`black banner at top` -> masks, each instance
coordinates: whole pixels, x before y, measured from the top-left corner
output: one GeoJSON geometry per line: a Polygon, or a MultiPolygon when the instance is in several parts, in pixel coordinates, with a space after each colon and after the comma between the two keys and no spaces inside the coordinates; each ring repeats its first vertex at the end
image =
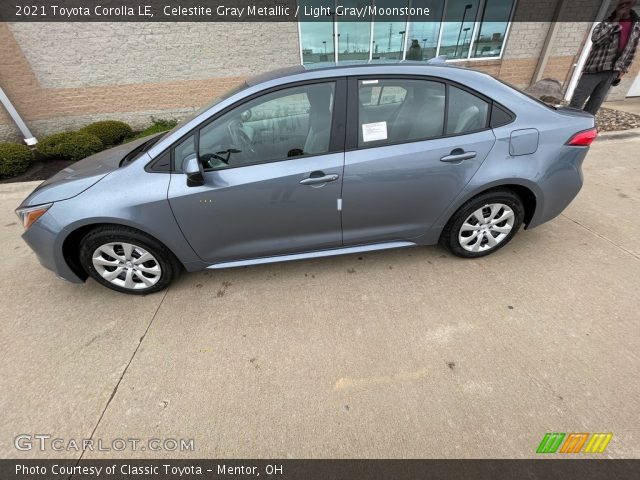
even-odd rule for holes
{"type": "Polygon", "coordinates": [[[497,22],[513,21],[540,22],[593,22],[604,3],[612,11],[618,0],[446,0],[356,0],[111,0],[1,0],[0,5],[0,20],[8,22],[298,22],[324,22],[336,20],[341,22],[394,21],[405,20],[425,22],[453,22],[468,21],[497,22]]]}

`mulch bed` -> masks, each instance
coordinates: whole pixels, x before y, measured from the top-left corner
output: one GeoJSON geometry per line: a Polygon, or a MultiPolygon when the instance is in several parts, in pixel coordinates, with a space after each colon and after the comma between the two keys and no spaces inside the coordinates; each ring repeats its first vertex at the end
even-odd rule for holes
{"type": "Polygon", "coordinates": [[[630,113],[603,107],[598,112],[596,116],[596,124],[600,132],[610,131],[618,131],[627,130],[640,127],[640,115],[630,113]]]}
{"type": "Polygon", "coordinates": [[[33,163],[25,173],[11,178],[0,180],[0,184],[4,183],[23,182],[46,180],[61,170],[74,163],[74,161],[64,160],[51,160],[47,161],[37,161],[33,163]]]}

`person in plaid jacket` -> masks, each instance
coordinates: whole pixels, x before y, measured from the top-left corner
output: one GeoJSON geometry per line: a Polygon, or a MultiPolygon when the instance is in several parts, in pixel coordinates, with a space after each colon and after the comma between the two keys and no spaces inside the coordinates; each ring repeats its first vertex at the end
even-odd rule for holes
{"type": "Polygon", "coordinates": [[[622,77],[628,70],[633,61],[640,36],[640,18],[633,9],[637,0],[620,0],[616,8],[609,18],[595,27],[591,37],[593,44],[583,71],[570,103],[571,107],[582,109],[594,115],[600,107],[612,85],[617,85],[622,77]]]}

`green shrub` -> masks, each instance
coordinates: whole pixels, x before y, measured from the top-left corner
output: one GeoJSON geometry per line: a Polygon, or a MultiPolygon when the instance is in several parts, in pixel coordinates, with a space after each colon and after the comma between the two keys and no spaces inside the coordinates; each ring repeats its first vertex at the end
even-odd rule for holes
{"type": "Polygon", "coordinates": [[[176,126],[178,122],[174,119],[152,119],[153,124],[142,131],[136,134],[134,138],[140,138],[170,130],[176,126]]]}
{"type": "Polygon", "coordinates": [[[120,121],[108,120],[91,123],[79,130],[79,133],[86,133],[94,135],[100,139],[105,146],[110,146],[119,143],[126,138],[132,136],[133,131],[129,125],[120,121]]]}
{"type": "Polygon", "coordinates": [[[12,177],[24,173],[28,168],[32,160],[32,152],[27,146],[15,143],[0,143],[0,178],[12,177]]]}
{"type": "Polygon", "coordinates": [[[37,148],[40,153],[47,157],[55,157],[77,161],[98,152],[103,149],[103,145],[101,141],[97,136],[86,133],[74,132],[63,132],[47,136],[39,142],[37,148]]]}

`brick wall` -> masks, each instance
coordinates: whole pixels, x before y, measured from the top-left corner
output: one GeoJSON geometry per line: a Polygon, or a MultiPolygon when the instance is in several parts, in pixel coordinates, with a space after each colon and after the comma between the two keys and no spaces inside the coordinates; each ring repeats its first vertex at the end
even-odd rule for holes
{"type": "MultiPolygon", "coordinates": [[[[151,118],[179,118],[199,107],[248,76],[282,66],[300,64],[296,24],[247,23],[0,23],[0,84],[37,137],[61,130],[77,128],[95,120],[110,118],[121,119],[138,128],[150,124],[151,118]]],[[[20,140],[19,133],[4,110],[0,108],[0,140],[20,140]]]]}
{"type": "MultiPolygon", "coordinates": [[[[278,67],[300,64],[297,25],[293,23],[34,23],[0,23],[0,84],[37,137],[58,131],[77,128],[93,121],[109,118],[125,120],[137,129],[150,124],[151,118],[180,118],[248,76],[278,67]]],[[[484,71],[522,88],[529,86],[533,78],[551,23],[525,21],[533,15],[527,8],[551,17],[556,0],[540,0],[536,3],[528,2],[517,9],[501,59],[475,60],[456,64],[484,71]]],[[[543,75],[568,83],[590,27],[590,23],[559,23],[543,75]]],[[[0,107],[0,141],[21,138],[9,116],[0,107]]],[[[623,99],[640,67],[638,60],[619,88],[612,89],[609,99],[623,99]]],[[[595,15],[600,0],[567,0],[566,9],[587,8],[595,15]]]]}

